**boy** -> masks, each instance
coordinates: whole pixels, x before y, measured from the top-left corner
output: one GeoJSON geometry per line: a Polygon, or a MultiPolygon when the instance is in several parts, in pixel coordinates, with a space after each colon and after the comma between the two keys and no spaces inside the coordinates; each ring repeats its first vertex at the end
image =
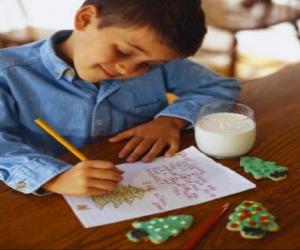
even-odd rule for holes
{"type": "Polygon", "coordinates": [[[59,144],[35,125],[34,120],[40,118],[46,121],[75,146],[80,147],[104,136],[113,135],[110,142],[118,142],[125,139],[130,139],[118,155],[130,162],[140,159],[146,162],[152,160],[167,146],[166,156],[173,156],[179,148],[180,130],[190,125],[194,125],[197,113],[202,105],[217,100],[235,100],[239,91],[239,84],[233,79],[219,77],[205,68],[183,59],[195,53],[200,46],[206,32],[203,12],[200,7],[200,0],[87,0],[77,12],[74,21],[75,27],[74,31],[60,31],[45,41],[40,41],[20,47],[3,49],[0,53],[0,179],[12,188],[24,193],[42,194],[47,191],[63,194],[83,196],[104,194],[114,188],[122,178],[122,173],[112,163],[98,160],[83,161],[73,166],[55,158],[65,150],[59,144]],[[167,105],[165,92],[173,92],[179,97],[173,104],[167,105]]]}

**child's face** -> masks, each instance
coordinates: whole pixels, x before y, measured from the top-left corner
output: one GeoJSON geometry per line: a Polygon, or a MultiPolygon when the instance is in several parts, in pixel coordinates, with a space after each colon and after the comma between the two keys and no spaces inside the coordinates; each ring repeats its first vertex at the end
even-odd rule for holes
{"type": "Polygon", "coordinates": [[[71,48],[68,55],[73,62],[77,73],[81,79],[92,82],[98,82],[107,79],[124,79],[133,78],[142,75],[154,66],[179,57],[179,55],[162,43],[151,29],[147,28],[126,28],[108,27],[97,29],[98,19],[93,19],[88,16],[83,18],[90,18],[88,23],[77,23],[76,28],[70,39],[71,48]]]}

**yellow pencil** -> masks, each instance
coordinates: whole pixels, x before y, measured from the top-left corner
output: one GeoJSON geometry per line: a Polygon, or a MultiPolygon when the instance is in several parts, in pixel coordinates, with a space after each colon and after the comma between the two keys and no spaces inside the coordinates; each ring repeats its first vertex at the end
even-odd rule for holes
{"type": "Polygon", "coordinates": [[[35,123],[38,125],[50,135],[56,140],[69,150],[72,153],[80,159],[81,161],[89,159],[86,156],[77,149],[76,149],[74,145],[73,145],[61,136],[52,128],[44,121],[41,119],[35,119],[35,123]]]}

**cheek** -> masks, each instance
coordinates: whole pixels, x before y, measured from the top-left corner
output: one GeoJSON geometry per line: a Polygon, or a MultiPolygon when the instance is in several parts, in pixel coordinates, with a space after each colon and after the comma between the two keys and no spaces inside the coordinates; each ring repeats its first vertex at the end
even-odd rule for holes
{"type": "Polygon", "coordinates": [[[114,61],[116,56],[113,53],[113,52],[106,47],[93,44],[83,44],[78,46],[79,47],[74,50],[74,58],[78,58],[76,59],[79,60],[78,64],[92,65],[108,63],[114,61]]]}
{"type": "Polygon", "coordinates": [[[106,52],[102,53],[100,53],[94,58],[96,63],[99,64],[107,65],[115,63],[117,60],[116,56],[113,54],[106,52]]]}
{"type": "Polygon", "coordinates": [[[89,56],[88,61],[93,62],[96,64],[107,64],[115,62],[117,60],[117,56],[113,49],[109,46],[107,46],[104,44],[96,44],[98,45],[89,48],[89,56]]]}

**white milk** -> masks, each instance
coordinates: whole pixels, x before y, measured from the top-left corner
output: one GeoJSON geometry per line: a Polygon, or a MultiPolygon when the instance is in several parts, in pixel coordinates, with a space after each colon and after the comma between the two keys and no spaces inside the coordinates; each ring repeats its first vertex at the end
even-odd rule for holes
{"type": "Polygon", "coordinates": [[[244,115],[233,113],[229,113],[223,112],[221,113],[215,113],[206,115],[199,119],[196,125],[195,130],[195,135],[197,144],[200,150],[209,155],[222,158],[233,157],[239,156],[245,154],[251,149],[254,144],[256,135],[256,129],[255,122],[251,119],[244,115]]]}

